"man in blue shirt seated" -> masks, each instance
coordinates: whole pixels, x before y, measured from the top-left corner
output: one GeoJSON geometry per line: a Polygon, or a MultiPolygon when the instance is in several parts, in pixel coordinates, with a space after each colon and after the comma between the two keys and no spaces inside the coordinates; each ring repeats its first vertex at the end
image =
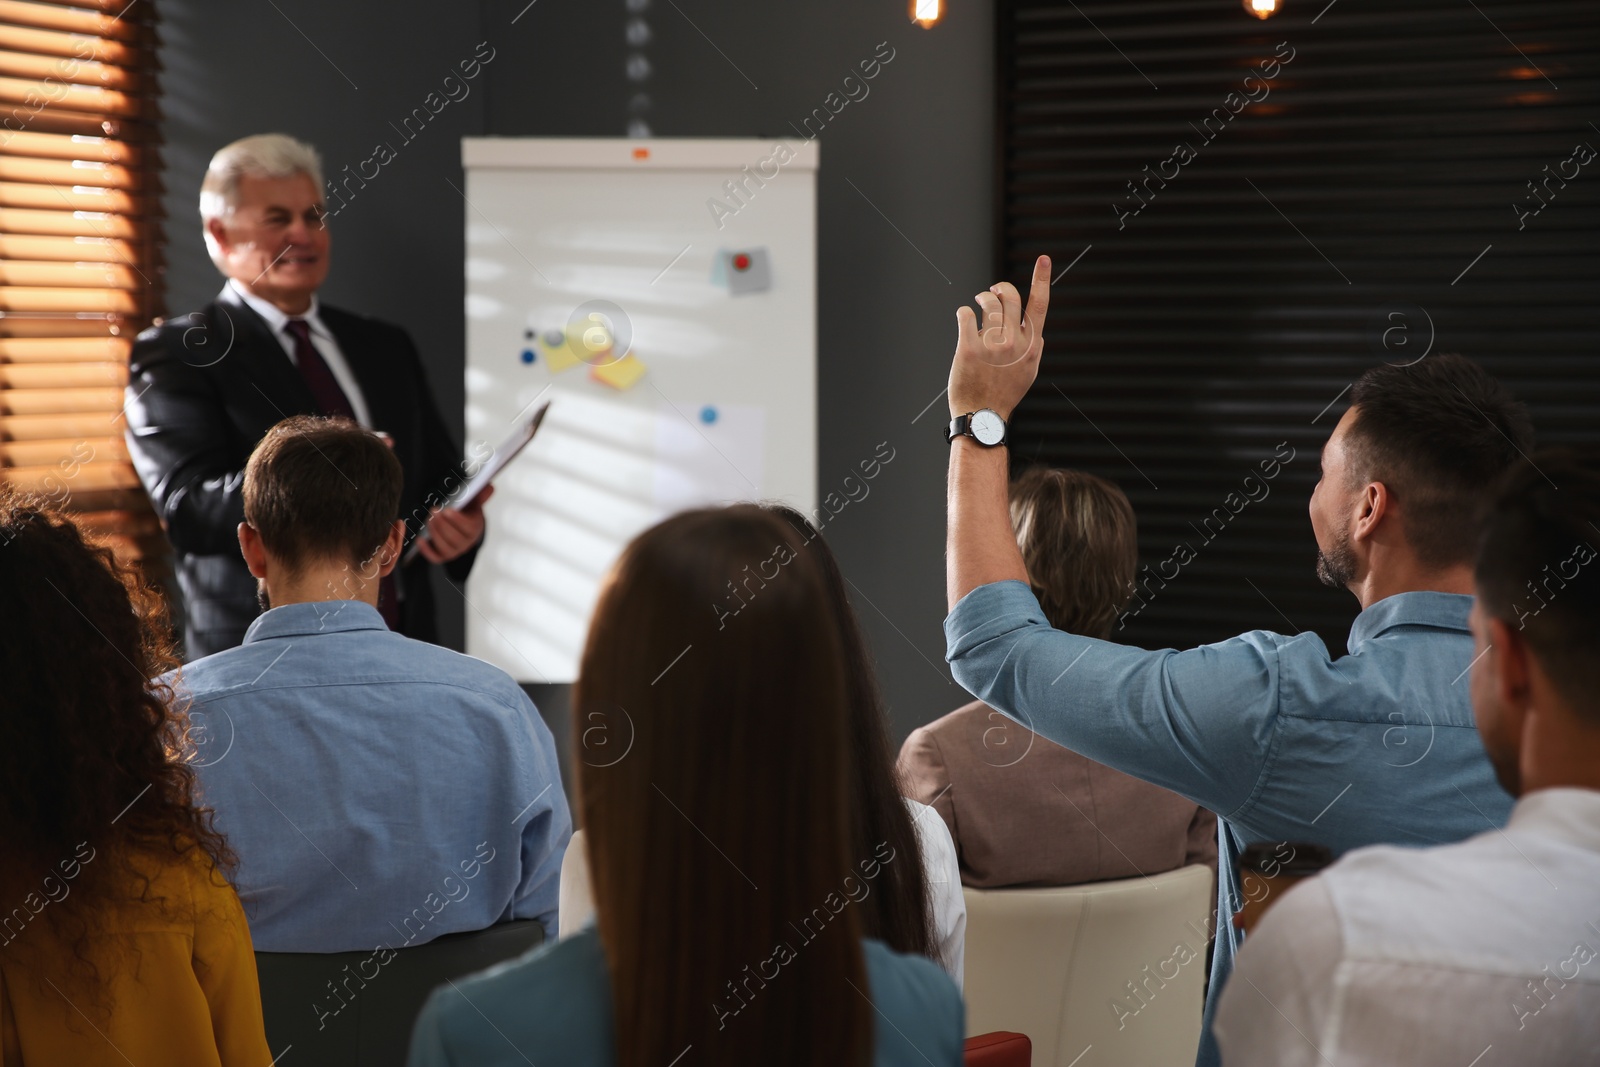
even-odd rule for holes
{"type": "Polygon", "coordinates": [[[1507,825],[1458,843],[1422,850],[1378,846],[1350,852],[1328,870],[1282,896],[1249,935],[1217,1014],[1216,1030],[1228,1067],[1350,1067],[1354,1065],[1570,1067],[1600,1061],[1600,719],[1600,522],[1600,453],[1549,450],[1518,464],[1486,511],[1476,569],[1477,597],[1472,619],[1477,643],[1469,684],[1481,737],[1501,783],[1518,798],[1507,825]]]}
{"type": "MultiPolygon", "coordinates": [[[[1334,660],[1318,635],[1257,631],[1197,649],[1147,651],[1052,630],[1031,592],[1008,517],[1005,423],[1037,375],[1049,281],[1049,259],[1039,258],[1027,308],[1009,282],[978,295],[984,328],[969,307],[958,311],[959,339],[949,382],[950,430],[947,655],[957,680],[982,700],[1065,747],[1187,797],[1221,816],[1218,930],[1207,1010],[1208,1021],[1238,945],[1229,917],[1239,902],[1235,859],[1245,843],[1295,841],[1322,843],[1336,853],[1378,843],[1425,845],[1456,841],[1505,822],[1512,800],[1498,784],[1474,727],[1465,674],[1474,654],[1470,629],[1474,514],[1483,491],[1532,446],[1526,411],[1484,371],[1459,356],[1435,356],[1410,366],[1379,365],[1362,376],[1322,453],[1322,476],[1309,502],[1321,579],[1354,593],[1363,607],[1348,636],[1349,655],[1334,660]]],[[[1208,1029],[1199,1062],[1217,1062],[1208,1029]]]]}
{"type": "Polygon", "coordinates": [[[240,860],[235,876],[257,951],[323,952],[410,948],[446,934],[518,919],[537,919],[552,938],[556,932],[559,870],[572,828],[552,737],[529,698],[508,675],[488,664],[389,630],[376,607],[380,579],[395,566],[406,527],[397,516],[404,472],[384,440],[348,420],[298,416],[273,426],[252,454],[243,476],[244,523],[239,526],[239,544],[267,609],[248,629],[242,645],[198,660],[162,679],[191,701],[189,733],[204,799],[240,860]]]}

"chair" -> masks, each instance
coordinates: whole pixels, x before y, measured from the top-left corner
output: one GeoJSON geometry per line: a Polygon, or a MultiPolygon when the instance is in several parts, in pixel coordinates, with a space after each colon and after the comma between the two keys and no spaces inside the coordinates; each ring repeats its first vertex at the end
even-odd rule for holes
{"type": "Polygon", "coordinates": [[[1031,1067],[1031,1042],[1025,1035],[1006,1032],[995,1032],[968,1038],[964,1044],[964,1067],[1031,1067]]]}
{"type": "Polygon", "coordinates": [[[587,925],[594,915],[594,903],[586,852],[584,831],[580,829],[573,832],[563,860],[560,875],[558,903],[558,939],[563,939],[577,932],[587,925]]]}
{"type": "Polygon", "coordinates": [[[431,990],[446,982],[521,955],[544,942],[544,930],[538,921],[526,920],[496,925],[486,930],[445,935],[423,945],[390,951],[389,959],[377,952],[299,953],[256,952],[268,1046],[276,1057],[292,1047],[295,1054],[284,1062],[303,1067],[392,1067],[405,1063],[413,1024],[431,990]]]}
{"type": "Polygon", "coordinates": [[[1088,1062],[1133,1067],[1168,1067],[1192,1063],[1200,1037],[1215,878],[1208,866],[1196,865],[1153,876],[1065,887],[1010,889],[964,889],[968,913],[965,984],[968,1034],[1015,1030],[1032,1038],[1035,1061],[1043,1067],[1068,1067],[1092,1045],[1095,1053],[1088,1062]]]}

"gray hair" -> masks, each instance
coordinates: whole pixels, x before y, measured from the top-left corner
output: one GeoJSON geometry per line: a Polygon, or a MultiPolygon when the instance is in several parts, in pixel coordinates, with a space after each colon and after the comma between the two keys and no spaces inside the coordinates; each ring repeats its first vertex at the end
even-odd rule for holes
{"type": "Polygon", "coordinates": [[[239,178],[243,175],[262,178],[286,178],[298,174],[306,174],[320,193],[324,185],[320,156],[312,146],[284,134],[262,134],[243,138],[227,145],[214,154],[201,185],[199,207],[208,253],[219,270],[224,269],[221,251],[207,225],[211,220],[225,218],[237,207],[239,178]]]}

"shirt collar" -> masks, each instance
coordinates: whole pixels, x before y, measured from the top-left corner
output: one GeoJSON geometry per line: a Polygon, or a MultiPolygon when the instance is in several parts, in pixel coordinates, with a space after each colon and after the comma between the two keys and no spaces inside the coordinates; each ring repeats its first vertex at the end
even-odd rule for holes
{"type": "MultiPolygon", "coordinates": [[[[224,290],[223,296],[237,303],[242,303],[262,318],[274,336],[282,335],[286,324],[290,321],[291,317],[269,302],[247,291],[236,279],[230,278],[224,290]]],[[[320,318],[318,297],[314,293],[307,311],[302,315],[296,317],[305,320],[314,334],[331,339],[331,333],[320,318]]]]}
{"type": "Polygon", "coordinates": [[[1470,633],[1468,620],[1473,598],[1467,595],[1428,591],[1414,591],[1396,594],[1378,601],[1361,612],[1352,624],[1348,644],[1349,651],[1354,655],[1365,642],[1375,639],[1389,630],[1404,626],[1417,626],[1470,633]]]}
{"type": "Polygon", "coordinates": [[[1600,854],[1600,791],[1574,787],[1552,787],[1529,793],[1517,800],[1513,808],[1506,828],[1535,834],[1542,838],[1555,839],[1586,851],[1600,854]]]}
{"type": "Polygon", "coordinates": [[[312,635],[359,630],[386,630],[387,626],[376,608],[364,602],[349,600],[330,600],[315,602],[303,602],[274,608],[257,617],[248,628],[243,639],[244,644],[282,637],[312,635]]]}

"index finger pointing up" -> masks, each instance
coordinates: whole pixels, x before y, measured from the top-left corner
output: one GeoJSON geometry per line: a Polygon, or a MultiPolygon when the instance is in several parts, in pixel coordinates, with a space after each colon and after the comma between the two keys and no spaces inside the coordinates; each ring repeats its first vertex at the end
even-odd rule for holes
{"type": "Polygon", "coordinates": [[[1048,308],[1051,262],[1048,256],[1042,255],[1036,261],[1030,290],[1027,314],[1030,327],[1041,325],[1048,308]]]}

